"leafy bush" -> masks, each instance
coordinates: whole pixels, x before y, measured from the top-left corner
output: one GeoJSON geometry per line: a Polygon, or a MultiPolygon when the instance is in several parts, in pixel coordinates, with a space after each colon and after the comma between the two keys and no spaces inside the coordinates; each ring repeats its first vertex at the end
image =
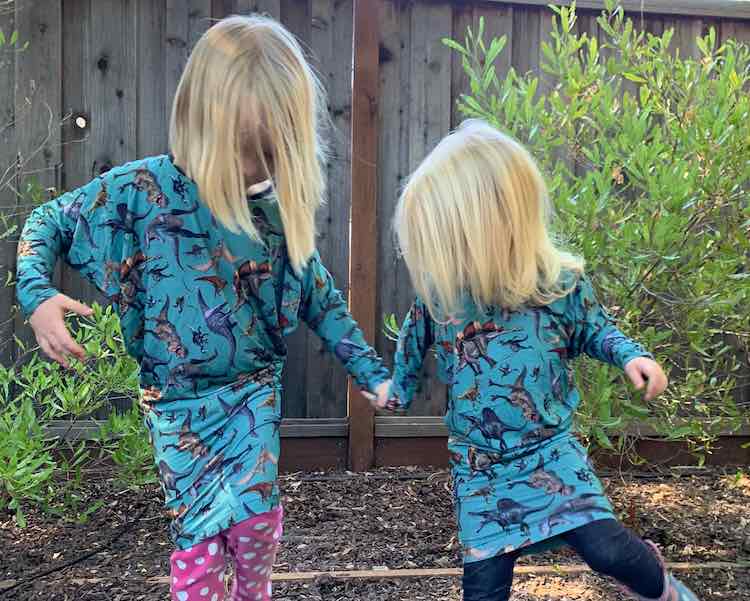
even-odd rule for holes
{"type": "Polygon", "coordinates": [[[585,257],[602,299],[625,330],[643,342],[671,370],[672,382],[667,394],[649,406],[628,394],[619,374],[604,365],[586,361],[579,363],[577,377],[585,398],[578,419],[582,433],[606,447],[611,447],[610,437],[635,420],[647,419],[663,436],[691,441],[697,450],[707,450],[716,433],[739,426],[743,417],[733,395],[748,384],[748,353],[750,333],[750,208],[748,201],[750,134],[750,50],[731,40],[719,46],[714,29],[697,41],[700,59],[685,58],[670,49],[672,30],[658,36],[637,31],[612,0],[597,20],[604,40],[577,32],[575,7],[551,9],[555,12],[551,41],[542,45],[544,78],[511,70],[503,81],[495,73],[494,61],[504,49],[506,37],[483,41],[483,22],[476,33],[469,30],[464,41],[443,40],[461,56],[472,90],[457,100],[463,116],[483,118],[525,143],[546,171],[552,199],[556,205],[558,234],[585,257]]]}
{"type": "Polygon", "coordinates": [[[19,403],[4,403],[0,415],[0,510],[9,510],[15,513],[17,523],[22,526],[26,524],[21,505],[23,501],[35,501],[41,503],[46,500],[50,481],[56,465],[51,452],[51,444],[45,440],[31,402],[27,401],[19,403]]]}
{"type": "Polygon", "coordinates": [[[139,393],[137,364],[125,351],[118,318],[112,309],[95,305],[92,319],[77,319],[72,325],[76,340],[88,351],[86,363],[73,361],[69,370],[41,359],[36,348],[26,350],[20,342],[24,355],[10,368],[0,368],[0,508],[15,511],[18,524],[24,524],[22,504],[31,502],[69,519],[86,519],[101,503],[91,504],[81,493],[84,471],[98,458],[109,456],[117,467],[117,477],[128,486],[141,486],[154,480],[154,458],[137,401],[139,393]],[[67,437],[77,423],[106,408],[109,417],[94,440],[75,443],[67,437]],[[68,432],[58,432],[53,436],[49,429],[56,419],[70,422],[68,432]],[[124,412],[116,410],[121,401],[129,408],[124,412]]]}
{"type": "Polygon", "coordinates": [[[146,430],[142,413],[136,405],[124,413],[111,412],[108,419],[101,427],[98,438],[102,443],[103,450],[113,461],[118,468],[117,474],[120,481],[127,486],[138,488],[157,481],[154,469],[154,460],[153,449],[146,430]]]}

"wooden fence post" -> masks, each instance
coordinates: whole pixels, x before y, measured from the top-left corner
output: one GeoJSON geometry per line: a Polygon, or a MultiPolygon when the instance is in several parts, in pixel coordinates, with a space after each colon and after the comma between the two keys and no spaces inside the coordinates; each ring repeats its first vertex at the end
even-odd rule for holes
{"type": "MultiPolygon", "coordinates": [[[[352,117],[351,180],[350,288],[349,297],[350,310],[370,342],[374,341],[378,321],[376,313],[377,261],[378,248],[377,235],[377,175],[376,166],[378,154],[377,126],[378,122],[379,34],[378,17],[380,0],[354,0],[352,117]]],[[[350,379],[348,392],[349,442],[349,467],[354,471],[364,471],[374,464],[374,414],[367,400],[360,394],[350,379]]]]}

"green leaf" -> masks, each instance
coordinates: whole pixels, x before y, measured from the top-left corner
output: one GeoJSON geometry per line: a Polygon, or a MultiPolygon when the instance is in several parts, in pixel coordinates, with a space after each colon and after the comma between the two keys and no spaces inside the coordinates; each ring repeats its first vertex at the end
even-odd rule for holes
{"type": "Polygon", "coordinates": [[[6,44],[6,37],[3,31],[1,29],[0,32],[0,46],[2,46],[6,44]]]}
{"type": "Polygon", "coordinates": [[[626,72],[622,74],[624,75],[622,76],[631,81],[636,83],[640,83],[644,84],[648,81],[642,77],[641,76],[631,72],[626,72]]]}
{"type": "Polygon", "coordinates": [[[14,47],[18,40],[18,31],[14,30],[11,35],[10,41],[10,45],[14,47]]]}
{"type": "Polygon", "coordinates": [[[463,55],[468,56],[468,52],[462,45],[450,38],[444,37],[441,42],[446,46],[462,54],[463,55]]]}

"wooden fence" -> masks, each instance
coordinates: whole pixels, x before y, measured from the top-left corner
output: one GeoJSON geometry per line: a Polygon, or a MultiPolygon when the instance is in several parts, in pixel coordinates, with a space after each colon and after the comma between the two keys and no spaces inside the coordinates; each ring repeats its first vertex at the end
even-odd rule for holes
{"type": "MultiPolygon", "coordinates": [[[[328,168],[330,200],[319,216],[321,253],[341,289],[348,290],[351,272],[357,291],[352,297],[353,310],[368,330],[378,330],[383,313],[404,314],[413,298],[408,276],[394,249],[389,223],[402,179],[458,120],[453,99],[469,86],[456,55],[440,42],[443,37],[461,37],[484,16],[487,35],[507,35],[509,44],[496,63],[500,76],[511,66],[520,71],[539,71],[541,42],[549,36],[553,17],[546,0],[491,1],[427,0],[17,0],[11,10],[0,10],[0,29],[7,33],[15,28],[30,47],[22,52],[5,51],[0,60],[0,124],[11,123],[0,130],[0,166],[16,164],[14,184],[33,173],[45,187],[60,190],[76,187],[111,166],[142,156],[166,151],[168,119],[172,96],[190,48],[212,21],[231,13],[265,12],[281,20],[302,41],[329,91],[329,111],[333,121],[332,153],[328,168]]],[[[301,330],[292,339],[285,383],[284,416],[288,418],[327,418],[326,424],[345,423],[348,414],[364,425],[360,438],[376,430],[371,416],[356,402],[348,409],[346,376],[313,335],[301,330]]],[[[696,53],[695,37],[713,25],[722,39],[735,38],[750,42],[750,1],[714,0],[624,0],[639,26],[656,33],[675,28],[674,44],[685,54],[696,53]]],[[[14,334],[28,340],[29,332],[18,319],[6,322],[12,302],[11,289],[0,289],[0,342],[14,334]]],[[[436,417],[444,410],[445,390],[436,384],[415,403],[413,414],[436,417]]],[[[603,3],[598,0],[579,0],[579,30],[599,36],[595,18],[603,3]]],[[[89,300],[94,297],[90,289],[68,270],[61,270],[58,281],[65,292],[89,300]]],[[[14,243],[0,240],[0,271],[13,270],[14,243]]],[[[6,188],[0,191],[0,206],[13,215],[17,197],[6,188]]],[[[377,349],[390,360],[393,345],[379,332],[375,335],[377,349]]],[[[371,439],[363,457],[365,465],[373,452],[371,439]]]]}

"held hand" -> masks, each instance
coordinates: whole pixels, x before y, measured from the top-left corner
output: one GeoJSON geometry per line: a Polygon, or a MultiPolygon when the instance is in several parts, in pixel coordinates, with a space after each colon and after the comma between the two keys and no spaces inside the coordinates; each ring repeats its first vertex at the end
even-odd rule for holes
{"type": "Polygon", "coordinates": [[[31,316],[30,323],[40,347],[45,354],[65,368],[69,367],[68,357],[73,356],[82,361],[85,359],[85,351],[71,336],[66,326],[64,319],[67,312],[72,312],[85,317],[90,317],[94,313],[91,308],[62,294],[58,294],[39,305],[31,316]]]}
{"type": "Polygon", "coordinates": [[[372,404],[375,409],[382,410],[387,408],[388,402],[388,394],[390,389],[391,383],[391,379],[380,384],[376,389],[376,397],[372,400],[372,404]]]}
{"type": "Polygon", "coordinates": [[[637,390],[641,390],[646,386],[645,400],[648,401],[652,400],[662,393],[666,388],[668,384],[667,377],[658,363],[649,358],[643,357],[640,357],[630,360],[623,369],[637,390]]]}

